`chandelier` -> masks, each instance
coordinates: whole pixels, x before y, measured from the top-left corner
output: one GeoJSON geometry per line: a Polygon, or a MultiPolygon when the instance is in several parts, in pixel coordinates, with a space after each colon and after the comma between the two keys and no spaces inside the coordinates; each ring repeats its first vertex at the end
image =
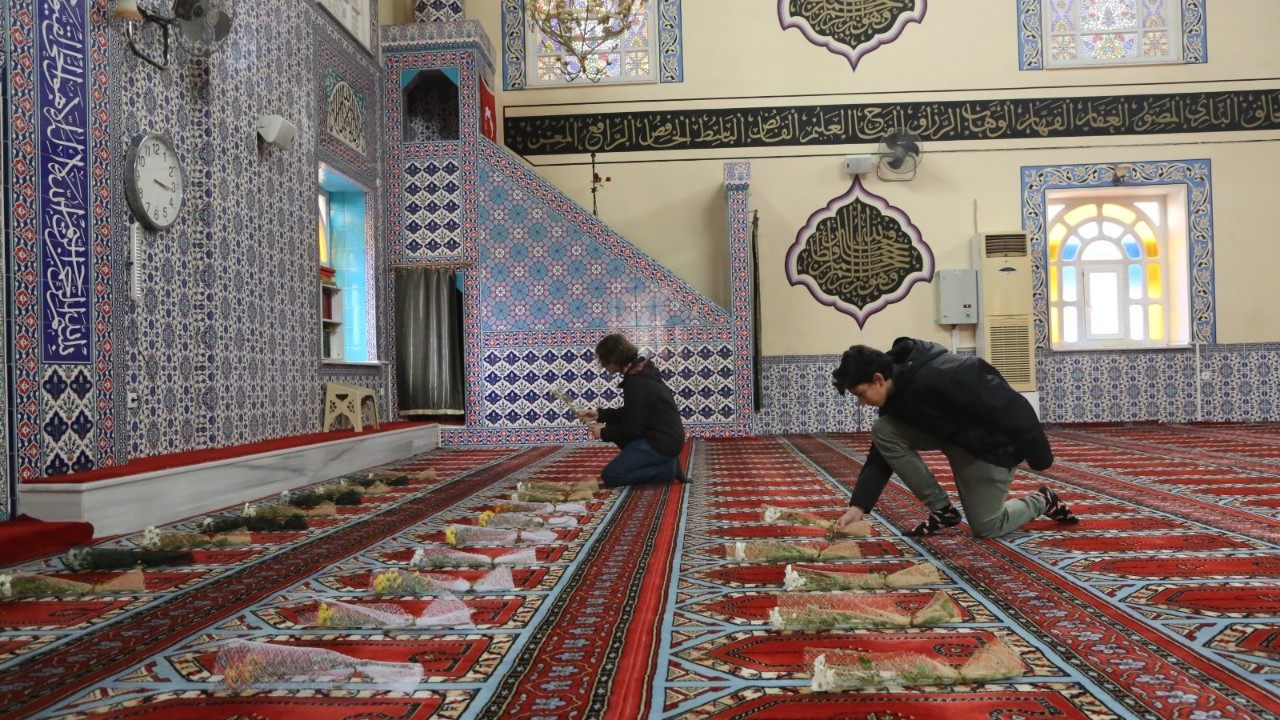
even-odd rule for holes
{"type": "Polygon", "coordinates": [[[615,50],[618,38],[626,33],[644,9],[645,0],[527,0],[529,20],[540,34],[544,50],[561,53],[557,69],[569,83],[582,76],[593,82],[598,82],[608,74],[610,52],[615,50]]]}

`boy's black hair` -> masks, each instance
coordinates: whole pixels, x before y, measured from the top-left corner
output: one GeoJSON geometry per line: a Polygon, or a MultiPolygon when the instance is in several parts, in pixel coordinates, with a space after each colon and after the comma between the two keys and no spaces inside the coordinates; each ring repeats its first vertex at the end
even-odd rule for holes
{"type": "Polygon", "coordinates": [[[625,368],[635,362],[640,351],[622,334],[615,333],[606,336],[599,341],[595,349],[597,360],[602,364],[613,364],[621,368],[625,368]]]}
{"type": "Polygon", "coordinates": [[[854,345],[843,353],[839,367],[833,371],[833,386],[842,395],[857,385],[872,382],[875,374],[879,373],[885,379],[892,379],[892,362],[885,352],[863,345],[854,345]]]}

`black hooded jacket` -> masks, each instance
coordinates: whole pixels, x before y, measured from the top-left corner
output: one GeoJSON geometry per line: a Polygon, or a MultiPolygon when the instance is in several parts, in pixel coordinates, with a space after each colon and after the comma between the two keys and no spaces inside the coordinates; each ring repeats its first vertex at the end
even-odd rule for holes
{"type": "Polygon", "coordinates": [[[621,447],[636,439],[645,438],[656,452],[673,457],[678,456],[686,441],[681,417],[672,392],[653,363],[640,358],[637,362],[639,370],[623,374],[620,386],[624,404],[619,408],[598,408],[598,420],[606,424],[601,433],[601,440],[613,442],[621,447]]]}
{"type": "MultiPolygon", "coordinates": [[[[1033,470],[1044,470],[1053,463],[1053,455],[1042,425],[1029,402],[1009,385],[994,367],[980,358],[951,353],[938,344],[906,337],[897,339],[887,353],[894,364],[893,389],[879,413],[900,421],[941,441],[958,445],[974,457],[1000,467],[1011,468],[1025,460],[1033,470]]],[[[869,511],[875,504],[893,471],[874,444],[853,490],[850,504],[869,511]]]]}

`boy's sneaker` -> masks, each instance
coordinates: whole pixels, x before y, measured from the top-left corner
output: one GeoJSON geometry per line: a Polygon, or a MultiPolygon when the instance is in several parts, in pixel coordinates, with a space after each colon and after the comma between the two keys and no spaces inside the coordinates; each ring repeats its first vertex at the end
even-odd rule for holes
{"type": "Polygon", "coordinates": [[[944,528],[954,527],[961,522],[961,514],[954,506],[948,505],[947,507],[939,510],[932,511],[925,521],[921,523],[911,530],[904,534],[909,537],[915,537],[935,534],[944,528]]]}
{"type": "Polygon", "coordinates": [[[1046,507],[1042,514],[1058,523],[1071,524],[1078,523],[1079,519],[1051,488],[1042,485],[1035,492],[1045,500],[1046,507]]]}

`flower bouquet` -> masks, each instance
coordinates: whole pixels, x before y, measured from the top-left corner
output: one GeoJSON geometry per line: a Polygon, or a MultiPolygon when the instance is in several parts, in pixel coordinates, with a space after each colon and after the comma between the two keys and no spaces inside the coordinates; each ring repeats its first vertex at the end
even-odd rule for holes
{"type": "Polygon", "coordinates": [[[421,628],[430,627],[474,627],[472,616],[473,610],[457,597],[448,593],[444,593],[432,601],[414,621],[414,625],[421,628]]]}
{"type": "Polygon", "coordinates": [[[808,562],[858,558],[862,556],[859,544],[855,541],[828,542],[778,541],[763,541],[747,542],[739,541],[725,544],[725,558],[733,562],[808,562]]]}
{"type": "Polygon", "coordinates": [[[285,499],[289,505],[301,508],[313,508],[327,502],[340,506],[347,506],[358,505],[362,503],[361,493],[354,488],[359,486],[331,485],[318,488],[311,492],[296,492],[286,493],[285,499]]]}
{"type": "Polygon", "coordinates": [[[514,589],[514,580],[509,566],[500,566],[487,572],[473,582],[461,577],[438,573],[424,573],[401,570],[396,568],[372,572],[369,584],[374,594],[400,596],[430,594],[445,592],[464,592],[468,591],[483,592],[509,591],[514,589]]]}
{"type": "Polygon", "coordinates": [[[305,517],[329,517],[337,515],[337,506],[331,502],[322,502],[317,505],[308,507],[295,506],[290,504],[276,505],[246,503],[242,514],[247,517],[264,518],[287,518],[296,516],[305,517]]]}
{"type": "Polygon", "coordinates": [[[785,571],[784,586],[787,591],[829,591],[892,588],[943,584],[943,580],[936,566],[928,563],[921,563],[891,573],[877,572],[833,571],[788,564],[785,571]]]}
{"type": "Polygon", "coordinates": [[[285,517],[253,517],[233,516],[211,517],[205,519],[201,525],[201,532],[209,534],[224,533],[243,529],[252,532],[274,532],[307,530],[308,526],[306,519],[300,515],[293,515],[285,517]]]}
{"type": "Polygon", "coordinates": [[[779,523],[800,526],[817,527],[826,531],[828,538],[833,539],[838,536],[867,537],[871,535],[871,522],[863,521],[841,525],[835,521],[824,518],[815,513],[794,509],[777,507],[765,505],[762,509],[762,521],[768,523],[779,523]]]}
{"type": "Polygon", "coordinates": [[[576,518],[569,516],[555,516],[545,517],[524,513],[495,513],[491,511],[486,511],[478,517],[478,523],[480,527],[491,527],[532,529],[556,527],[572,527],[577,526],[578,522],[576,518]]]}
{"type": "Polygon", "coordinates": [[[931,657],[923,653],[911,652],[865,653],[850,650],[805,648],[806,664],[813,665],[812,686],[813,691],[835,691],[860,688],[893,686],[974,684],[1018,677],[1024,673],[1025,665],[1016,651],[1001,640],[997,639],[984,646],[960,666],[953,665],[949,657],[931,657]]]}
{"type": "Polygon", "coordinates": [[[521,542],[536,543],[554,542],[557,538],[555,531],[545,530],[510,529],[462,525],[451,525],[445,532],[446,540],[451,546],[466,545],[510,545],[521,542]]]}
{"type": "Polygon", "coordinates": [[[516,493],[512,496],[513,500],[529,502],[540,502],[561,503],[590,500],[594,498],[594,492],[602,487],[596,478],[586,478],[580,481],[574,482],[526,481],[518,483],[516,493]]]}
{"type": "Polygon", "coordinates": [[[156,550],[92,547],[80,547],[69,550],[62,558],[63,564],[72,571],[131,569],[139,566],[150,567],[165,565],[187,565],[194,564],[194,557],[190,551],[182,550],[156,550]]]}
{"type": "Polygon", "coordinates": [[[532,548],[519,549],[495,558],[484,554],[463,552],[459,550],[442,548],[418,548],[409,563],[414,567],[496,567],[500,565],[536,564],[536,551],[532,548]]]}
{"type": "Polygon", "coordinates": [[[46,575],[30,574],[0,575],[0,598],[9,597],[39,597],[96,595],[145,592],[145,576],[141,570],[134,568],[106,582],[93,583],[70,580],[46,575]]]}
{"type": "Polygon", "coordinates": [[[227,686],[235,691],[280,682],[347,682],[358,676],[369,682],[387,686],[390,690],[409,693],[416,689],[424,674],[422,665],[415,663],[395,663],[364,660],[321,648],[295,647],[237,640],[222,646],[215,663],[215,673],[221,675],[227,686]]]}
{"type": "Polygon", "coordinates": [[[302,618],[301,625],[323,628],[396,628],[412,626],[414,618],[411,614],[403,610],[400,606],[388,603],[369,603],[353,604],[329,599],[320,602],[314,615],[309,615],[302,618]]]}
{"type": "Polygon", "coordinates": [[[852,628],[901,628],[938,625],[960,619],[960,608],[945,591],[937,591],[926,605],[913,612],[900,607],[901,595],[858,592],[793,593],[777,593],[778,605],[770,611],[771,624],[777,630],[790,630],[819,631],[852,628]]]}
{"type": "Polygon", "coordinates": [[[584,514],[589,512],[584,502],[557,503],[553,502],[524,502],[512,500],[498,503],[491,511],[498,514],[509,513],[556,514],[584,514]]]}
{"type": "Polygon", "coordinates": [[[142,536],[136,543],[141,547],[154,550],[167,550],[236,547],[252,545],[251,533],[239,531],[209,535],[189,532],[162,532],[153,526],[145,529],[142,536]]]}

